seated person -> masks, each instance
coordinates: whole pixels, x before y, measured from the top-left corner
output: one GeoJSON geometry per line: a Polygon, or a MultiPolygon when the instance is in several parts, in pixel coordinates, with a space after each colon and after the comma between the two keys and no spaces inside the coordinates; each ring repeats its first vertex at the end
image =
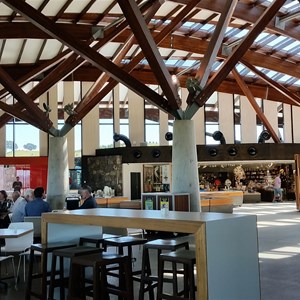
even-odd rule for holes
{"type": "Polygon", "coordinates": [[[49,203],[48,203],[44,200],[45,198],[45,192],[43,187],[37,187],[34,191],[34,199],[26,204],[25,209],[25,216],[41,216],[42,213],[47,212],[51,212],[51,209],[49,203]]]}
{"type": "Polygon", "coordinates": [[[10,222],[9,214],[11,206],[12,206],[12,201],[8,199],[8,198],[7,194],[5,190],[0,190],[0,228],[6,228],[9,226],[10,222]]]}
{"type": "Polygon", "coordinates": [[[84,186],[81,190],[80,192],[82,200],[84,201],[82,205],[78,208],[80,209],[84,209],[97,208],[97,204],[95,199],[92,195],[92,190],[90,186],[84,186]]]}
{"type": "MultiPolygon", "coordinates": [[[[20,196],[15,201],[12,211],[11,222],[24,222],[25,211],[25,207],[28,202],[33,200],[34,198],[33,189],[27,189],[24,194],[24,198],[20,196]]],[[[21,194],[17,191],[14,191],[12,197],[15,198],[21,194]]]]}

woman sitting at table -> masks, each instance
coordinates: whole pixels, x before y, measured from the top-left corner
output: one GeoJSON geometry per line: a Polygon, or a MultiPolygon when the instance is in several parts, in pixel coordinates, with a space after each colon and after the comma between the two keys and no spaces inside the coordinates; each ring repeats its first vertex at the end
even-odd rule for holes
{"type": "Polygon", "coordinates": [[[78,208],[80,209],[84,209],[97,208],[97,204],[95,199],[92,195],[92,190],[90,186],[84,186],[80,191],[81,197],[83,201],[82,205],[78,208]]]}
{"type": "Polygon", "coordinates": [[[5,190],[0,190],[0,228],[8,228],[8,227],[10,223],[9,215],[10,211],[9,210],[13,201],[9,200],[7,194],[5,190]]]}

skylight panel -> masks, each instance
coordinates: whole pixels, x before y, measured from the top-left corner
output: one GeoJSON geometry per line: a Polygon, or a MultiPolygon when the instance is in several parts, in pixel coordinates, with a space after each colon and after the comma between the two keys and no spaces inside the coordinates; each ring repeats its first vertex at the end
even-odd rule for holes
{"type": "Polygon", "coordinates": [[[216,26],[212,25],[213,24],[206,24],[200,28],[202,29],[200,30],[209,31],[216,26]]]}
{"type": "Polygon", "coordinates": [[[295,47],[299,47],[300,46],[300,42],[299,41],[295,41],[293,42],[282,49],[282,50],[287,51],[288,51],[294,48],[295,47]]]}
{"type": "Polygon", "coordinates": [[[187,67],[187,68],[191,67],[199,61],[193,60],[186,60],[182,65],[182,67],[187,67]]]}
{"type": "Polygon", "coordinates": [[[255,40],[254,43],[258,43],[262,40],[268,36],[270,35],[268,33],[264,33],[264,31],[262,34],[261,32],[255,40]]]}
{"type": "Polygon", "coordinates": [[[286,37],[284,36],[279,36],[279,37],[272,41],[267,44],[267,46],[273,47],[277,45],[283,41],[286,37]]]}
{"type": "Polygon", "coordinates": [[[288,80],[292,78],[293,77],[289,75],[285,75],[278,80],[278,81],[282,82],[286,82],[288,80]]]}
{"type": "Polygon", "coordinates": [[[238,33],[235,35],[235,38],[239,39],[243,37],[247,34],[248,34],[249,30],[248,29],[244,29],[242,30],[238,33]]]}
{"type": "Polygon", "coordinates": [[[175,66],[178,62],[178,60],[172,59],[168,59],[165,63],[166,65],[171,66],[175,66]]]}

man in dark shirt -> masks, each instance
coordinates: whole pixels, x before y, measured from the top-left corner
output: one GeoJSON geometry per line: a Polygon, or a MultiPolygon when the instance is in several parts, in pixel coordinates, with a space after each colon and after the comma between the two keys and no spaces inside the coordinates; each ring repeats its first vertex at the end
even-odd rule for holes
{"type": "Polygon", "coordinates": [[[84,201],[82,205],[78,208],[80,209],[84,209],[97,208],[97,204],[95,199],[92,195],[92,191],[91,187],[87,186],[84,186],[81,190],[80,192],[82,200],[84,201]]]}
{"type": "Polygon", "coordinates": [[[16,179],[17,180],[13,182],[12,187],[14,191],[18,191],[20,192],[22,188],[22,183],[19,178],[19,176],[17,176],[16,179]]]}
{"type": "Polygon", "coordinates": [[[25,209],[25,216],[41,216],[42,213],[46,212],[50,212],[51,210],[49,203],[48,203],[43,199],[45,199],[45,195],[44,188],[42,187],[37,187],[34,191],[34,199],[26,204],[25,209]]]}

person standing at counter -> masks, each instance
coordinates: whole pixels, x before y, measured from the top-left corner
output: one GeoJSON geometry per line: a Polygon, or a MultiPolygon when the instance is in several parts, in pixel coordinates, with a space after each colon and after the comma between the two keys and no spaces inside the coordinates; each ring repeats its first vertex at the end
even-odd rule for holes
{"type": "Polygon", "coordinates": [[[274,195],[273,202],[278,201],[282,202],[282,196],[281,181],[280,174],[279,174],[275,177],[274,182],[274,186],[273,184],[274,190],[274,195]]]}
{"type": "Polygon", "coordinates": [[[90,186],[83,186],[80,192],[82,201],[83,201],[82,205],[78,208],[80,209],[84,209],[97,208],[97,204],[95,199],[92,195],[92,190],[90,186]]]}

